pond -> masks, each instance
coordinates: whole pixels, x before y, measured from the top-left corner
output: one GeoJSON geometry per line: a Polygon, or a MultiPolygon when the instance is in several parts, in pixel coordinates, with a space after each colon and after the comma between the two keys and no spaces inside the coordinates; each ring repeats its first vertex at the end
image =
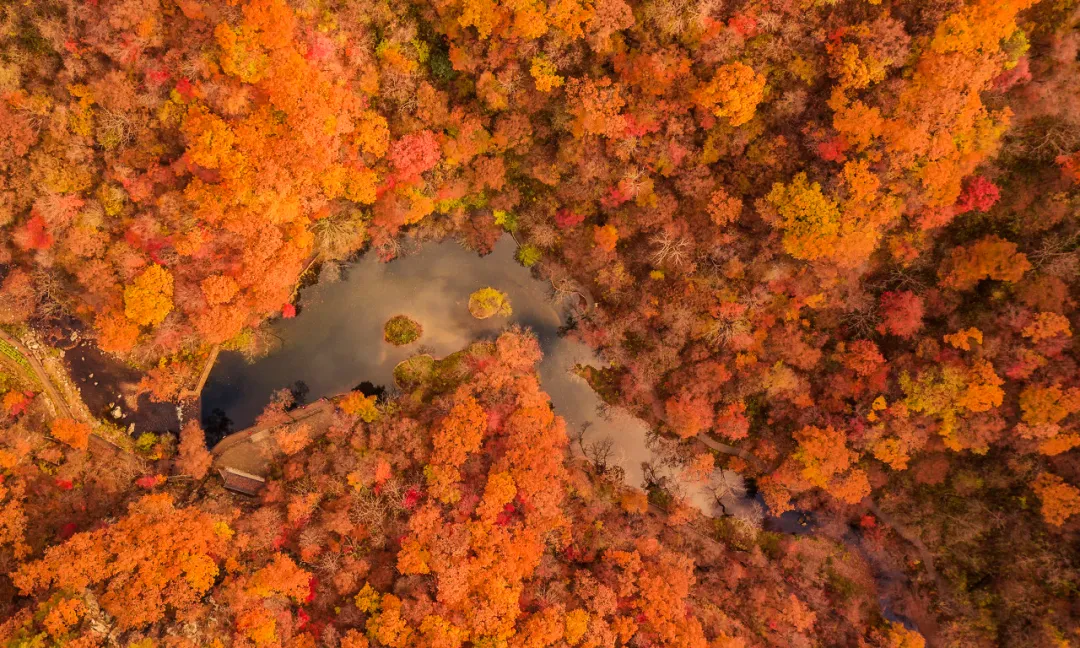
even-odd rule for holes
{"type": "MultiPolygon", "coordinates": [[[[622,468],[627,484],[640,487],[643,481],[642,462],[656,461],[658,448],[645,423],[619,408],[607,408],[586,382],[572,371],[576,364],[595,364],[599,361],[586,345],[558,334],[565,322],[565,312],[551,300],[549,285],[514,260],[515,242],[508,236],[499,241],[490,255],[481,257],[453,242],[426,243],[418,253],[385,264],[369,253],[350,266],[340,281],[323,282],[302,291],[302,312],[294,318],[272,323],[271,332],[282,340],[280,349],[250,364],[238,353],[222,353],[202,393],[203,419],[211,445],[225,433],[250,426],[277,389],[292,388],[311,400],[342,393],[365,383],[368,388],[393,388],[393,367],[421,350],[439,357],[458,351],[479,338],[493,338],[508,325],[516,324],[533,330],[545,355],[538,370],[543,388],[550,396],[555,412],[566,420],[568,432],[585,428],[584,445],[610,440],[610,462],[622,468]],[[477,320],[467,310],[470,293],[489,285],[508,294],[513,311],[511,316],[477,320]],[[383,326],[388,319],[403,313],[423,325],[423,335],[417,343],[397,348],[383,341],[383,326]]],[[[758,510],[758,505],[740,496],[743,479],[730,471],[715,471],[712,487],[682,482],[674,470],[661,467],[659,474],[678,484],[697,506],[711,516],[721,512],[715,494],[722,490],[725,512],[758,510]]]]}

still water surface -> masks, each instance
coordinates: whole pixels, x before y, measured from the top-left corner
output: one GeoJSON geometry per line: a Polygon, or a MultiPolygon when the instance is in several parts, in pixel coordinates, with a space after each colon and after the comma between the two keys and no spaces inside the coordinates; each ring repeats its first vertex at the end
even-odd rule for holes
{"type": "MultiPolygon", "coordinates": [[[[515,243],[505,236],[491,254],[482,258],[452,242],[425,244],[419,253],[384,264],[370,253],[349,267],[341,281],[320,283],[302,292],[303,311],[294,319],[277,321],[271,331],[282,339],[281,349],[251,364],[236,353],[222,353],[203,391],[203,420],[208,429],[219,426],[224,415],[235,431],[251,425],[275,391],[303,383],[308,401],[345,392],[365,381],[393,389],[393,367],[422,349],[439,357],[458,351],[479,338],[493,338],[508,325],[517,324],[533,330],[545,355],[538,370],[544,390],[550,395],[555,412],[564,418],[570,431],[586,427],[585,443],[594,443],[610,437],[613,442],[614,462],[624,470],[627,483],[640,488],[643,478],[642,462],[657,460],[656,447],[648,441],[648,425],[620,408],[607,408],[587,383],[572,371],[576,364],[598,364],[598,360],[587,346],[558,334],[565,321],[561,308],[551,302],[549,287],[514,260],[515,243]],[[513,315],[477,321],[466,308],[471,292],[489,285],[509,294],[513,315]],[[382,327],[389,317],[405,313],[423,326],[423,336],[414,344],[397,348],[382,341],[382,327]]],[[[662,469],[706,515],[720,512],[712,490],[697,484],[682,483],[674,471],[662,469]]],[[[727,512],[746,511],[756,505],[744,499],[728,496],[723,501],[727,512]]],[[[742,479],[730,472],[717,471],[713,478],[740,485],[742,479]]]]}
{"type": "MultiPolygon", "coordinates": [[[[662,467],[660,447],[664,442],[650,437],[648,425],[623,409],[605,407],[601,399],[573,370],[576,365],[602,363],[586,345],[558,334],[566,319],[562,307],[551,302],[549,286],[514,260],[515,242],[505,236],[490,255],[482,257],[451,242],[425,244],[418,253],[385,264],[369,253],[350,266],[341,281],[323,282],[302,291],[303,310],[295,319],[275,321],[270,330],[282,340],[281,348],[251,364],[235,353],[222,353],[202,393],[204,425],[209,428],[226,416],[234,431],[250,426],[275,391],[304,383],[307,401],[342,393],[367,382],[394,390],[393,369],[400,362],[422,350],[439,358],[462,349],[478,339],[496,337],[505,327],[515,324],[532,329],[544,353],[538,374],[557,414],[564,418],[569,432],[585,428],[584,444],[612,440],[612,463],[622,468],[629,486],[643,487],[643,461],[660,467],[657,472],[708,516],[730,514],[762,520],[767,529],[799,534],[813,531],[812,517],[792,510],[778,517],[767,516],[760,497],[746,498],[741,476],[729,471],[715,470],[709,484],[689,483],[674,469],[662,467]],[[472,317],[467,306],[470,293],[487,285],[508,293],[513,309],[512,316],[478,320],[472,317]],[[383,342],[382,329],[389,317],[405,313],[423,326],[423,336],[414,344],[398,348],[383,342]],[[719,490],[729,491],[717,501],[719,490]]],[[[883,610],[888,618],[898,618],[883,600],[883,610]]]]}

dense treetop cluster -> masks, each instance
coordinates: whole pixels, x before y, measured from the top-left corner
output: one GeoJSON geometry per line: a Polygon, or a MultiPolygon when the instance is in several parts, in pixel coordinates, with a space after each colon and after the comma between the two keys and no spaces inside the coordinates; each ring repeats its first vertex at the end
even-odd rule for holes
{"type": "Polygon", "coordinates": [[[178,449],[167,439],[140,455],[114,455],[62,430],[82,425],[60,420],[47,429],[37,403],[10,416],[0,441],[5,480],[0,486],[0,549],[14,560],[0,587],[3,602],[0,639],[4,646],[286,646],[293,647],[630,646],[741,647],[835,640],[879,648],[923,646],[920,634],[881,617],[873,576],[853,551],[826,539],[765,534],[741,522],[725,523],[726,544],[687,526],[692,516],[684,509],[657,516],[646,493],[585,470],[585,465],[565,459],[570,437],[540,387],[533,365],[541,357],[535,338],[512,330],[495,340],[469,347],[410,395],[378,404],[356,391],[338,398],[324,429],[290,419],[283,399],[263,413],[261,424],[277,423],[271,446],[275,468],[258,501],[239,501],[205,478],[211,462],[196,423],[183,428],[178,449]],[[173,455],[171,481],[156,473],[155,454],[173,455]]]}
{"type": "MultiPolygon", "coordinates": [[[[1075,638],[1076,534],[1080,525],[1080,351],[1075,335],[1080,261],[1080,10],[1074,0],[443,0],[430,3],[314,0],[46,0],[0,5],[0,325],[34,325],[69,316],[83,322],[100,347],[148,370],[142,389],[171,401],[194,379],[195,361],[212,344],[244,349],[267,318],[295,315],[296,283],[312,262],[329,268],[368,248],[390,261],[406,238],[456,237],[482,253],[509,231],[519,244],[517,259],[550,283],[558,297],[589,295],[573,334],[601,352],[607,366],[584,372],[602,396],[648,420],[690,461],[709,443],[735,444],[746,456],[723,461],[756,477],[770,510],[815,509],[849,522],[869,502],[913,528],[935,557],[941,577],[913,576],[935,592],[940,634],[954,645],[1064,645],[1075,638]]],[[[408,601],[383,589],[369,612],[399,615],[368,632],[373,641],[395,646],[384,626],[424,633],[408,601]]],[[[437,573],[425,529],[412,529],[402,576],[437,573]]],[[[450,459],[429,464],[433,497],[451,507],[459,465],[450,459]]],[[[546,553],[532,536],[504,583],[513,593],[546,553]]],[[[493,608],[489,625],[455,626],[467,643],[508,631],[493,608]]],[[[158,499],[131,511],[171,525],[172,504],[158,499]]],[[[21,581],[29,588],[57,585],[45,559],[21,581]]],[[[213,584],[195,575],[178,597],[198,600],[213,584]]],[[[53,437],[78,448],[87,431],[62,424],[53,437]]],[[[6,412],[21,412],[24,390],[4,388],[6,412]]],[[[521,487],[487,480],[493,503],[521,487]]],[[[557,530],[560,505],[550,503],[540,527],[557,530]]],[[[491,525],[481,503],[465,524],[491,525]]],[[[483,313],[510,310],[489,294],[483,313]]],[[[220,558],[210,533],[200,547],[220,558]]]]}

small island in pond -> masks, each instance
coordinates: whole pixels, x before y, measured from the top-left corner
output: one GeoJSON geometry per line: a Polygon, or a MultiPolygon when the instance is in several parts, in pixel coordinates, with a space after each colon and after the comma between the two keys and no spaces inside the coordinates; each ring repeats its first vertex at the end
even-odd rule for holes
{"type": "Polygon", "coordinates": [[[423,333],[423,328],[419,323],[407,316],[403,315],[397,315],[388,320],[384,326],[384,341],[395,346],[404,346],[412,343],[419,339],[423,333]]]}
{"type": "Polygon", "coordinates": [[[511,316],[512,308],[508,297],[505,293],[488,286],[478,290],[471,294],[468,306],[470,312],[476,319],[485,319],[495,316],[511,316]]]}

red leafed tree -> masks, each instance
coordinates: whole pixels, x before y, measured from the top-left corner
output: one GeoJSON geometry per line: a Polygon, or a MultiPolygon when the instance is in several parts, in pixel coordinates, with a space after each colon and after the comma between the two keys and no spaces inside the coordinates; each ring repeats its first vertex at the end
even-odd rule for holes
{"type": "Polygon", "coordinates": [[[924,307],[922,298],[910,291],[884,292],[880,298],[880,312],[884,331],[903,338],[910,338],[923,327],[923,321],[924,307]]]}
{"type": "Polygon", "coordinates": [[[434,167],[441,157],[441,152],[439,142],[434,133],[428,129],[419,132],[406,135],[393,142],[390,147],[389,158],[399,177],[405,180],[412,179],[434,167]]]}
{"type": "Polygon", "coordinates": [[[44,218],[36,212],[26,223],[22,229],[16,232],[14,239],[19,246],[26,250],[47,250],[54,244],[54,238],[44,218]]]}
{"type": "Polygon", "coordinates": [[[960,214],[975,210],[982,212],[988,211],[1000,199],[1000,190],[995,184],[983,176],[975,176],[969,180],[964,189],[954,208],[956,213],[960,214]]]}
{"type": "Polygon", "coordinates": [[[735,441],[746,438],[749,432],[750,422],[745,414],[746,406],[742,401],[722,407],[715,420],[715,429],[718,434],[730,440],[735,441]]]}
{"type": "Polygon", "coordinates": [[[569,229],[583,222],[585,218],[582,214],[576,212],[569,208],[561,208],[555,212],[555,222],[557,226],[563,229],[569,229]]]}
{"type": "Polygon", "coordinates": [[[1080,150],[1070,155],[1061,155],[1056,157],[1056,162],[1061,168],[1064,174],[1074,182],[1080,183],[1080,150]]]}

